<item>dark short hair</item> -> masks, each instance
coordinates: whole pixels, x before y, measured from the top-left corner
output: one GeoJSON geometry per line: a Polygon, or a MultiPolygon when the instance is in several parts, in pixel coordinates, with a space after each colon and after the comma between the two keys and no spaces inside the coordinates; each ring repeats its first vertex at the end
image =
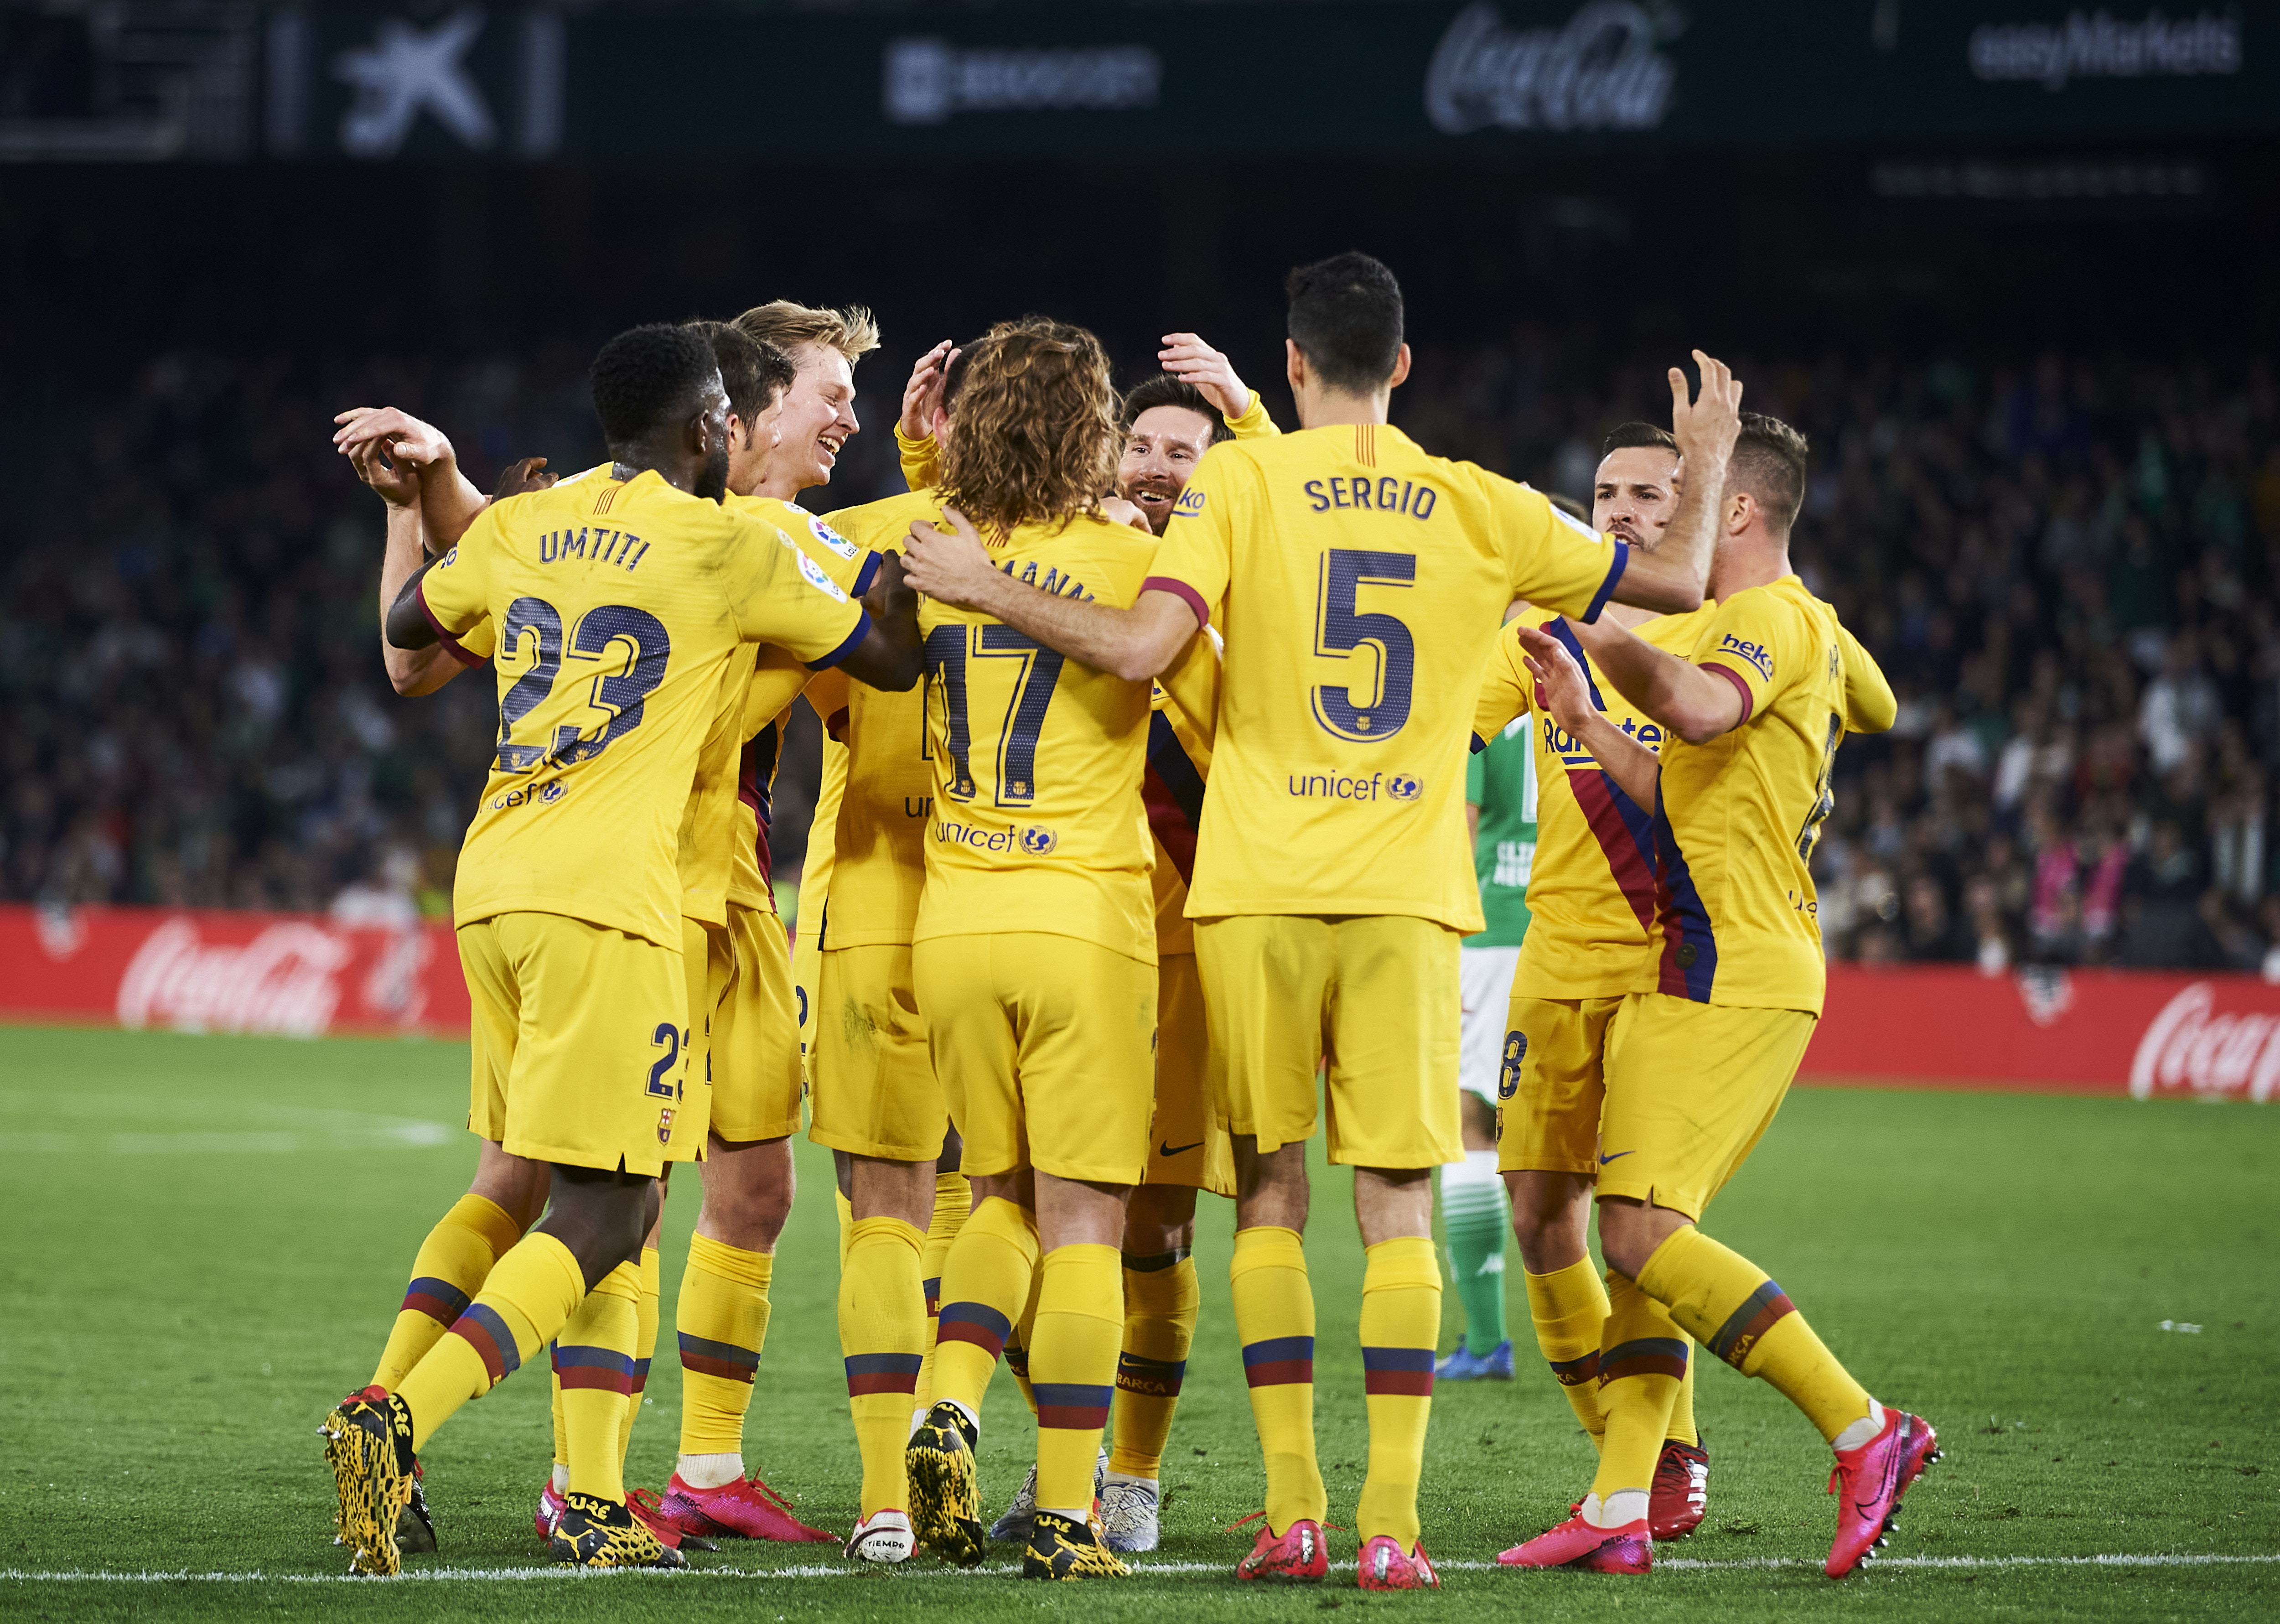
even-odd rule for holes
{"type": "Polygon", "coordinates": [[[1546,498],[1552,506],[1569,517],[1581,522],[1587,528],[1591,527],[1591,516],[1590,512],[1578,499],[1559,493],[1546,493],[1546,498]]]}
{"type": "Polygon", "coordinates": [[[1209,441],[1215,443],[1235,438],[1233,431],[1227,426],[1223,414],[1193,385],[1170,373],[1160,373],[1144,380],[1125,395],[1120,412],[1120,424],[1128,434],[1139,416],[1152,409],[1168,406],[1193,412],[1205,418],[1210,426],[1209,441]]]}
{"type": "Polygon", "coordinates": [[[1608,433],[1602,444],[1602,458],[1619,450],[1650,448],[1658,449],[1678,454],[1677,442],[1670,432],[1656,425],[1643,421],[1634,420],[1621,424],[1608,433]]]}
{"type": "Polygon", "coordinates": [[[1804,497],[1809,449],[1806,436],[1791,426],[1768,415],[1743,412],[1737,443],[1727,469],[1726,490],[1748,492],[1765,512],[1769,528],[1786,536],[1796,520],[1804,497]]]}
{"type": "Polygon", "coordinates": [[[624,331],[602,346],[589,370],[589,384],[594,407],[607,443],[613,447],[634,444],[667,423],[696,410],[700,394],[720,373],[712,345],[700,332],[679,324],[651,324],[624,331]]]}
{"type": "Polygon", "coordinates": [[[1392,374],[1403,340],[1404,319],[1401,293],[1392,273],[1378,259],[1351,250],[1291,271],[1285,282],[1289,303],[1287,332],[1326,388],[1362,396],[1384,386],[1392,374]]]}
{"type": "Polygon", "coordinates": [[[687,324],[700,332],[712,345],[732,412],[748,425],[774,404],[782,391],[790,388],[797,375],[797,367],[776,344],[753,336],[731,322],[700,320],[687,324]]]}

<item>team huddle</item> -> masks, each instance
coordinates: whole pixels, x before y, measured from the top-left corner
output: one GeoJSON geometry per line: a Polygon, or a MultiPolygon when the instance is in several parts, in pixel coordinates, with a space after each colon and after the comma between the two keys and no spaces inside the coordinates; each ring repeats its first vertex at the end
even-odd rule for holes
{"type": "Polygon", "coordinates": [[[335,442],[388,506],[383,658],[398,692],[421,695],[488,663],[498,693],[497,749],[458,866],[453,914],[472,1005],[474,1182],[427,1237],[374,1378],[323,1423],[352,1571],[386,1574],[436,1543],[418,1456],[456,1412],[545,1350],[554,1374],[556,1455],[534,1521],[559,1562],[674,1568],[720,1536],[823,1541],[743,1458],[798,1131],[835,1152],[840,1212],[838,1324],[862,1482],[848,1560],[981,1562],[991,1540],[1019,1544],[1027,1577],[1111,1578],[1159,1539],[1159,1471],[1199,1311],[1192,1241],[1198,1190],[1235,1201],[1232,1302],[1267,1492],[1238,1581],[1323,1580],[1330,1509],[1315,1453],[1306,1145],[1354,1169],[1369,1468],[1352,1519],[1363,1589],[1437,1587],[1418,1513],[1444,1286],[1432,1235],[1433,1170],[1492,1154],[1510,1197],[1537,1343],[1599,1457],[1574,1515],[1498,1561],[1637,1574],[1703,1518],[1709,1461],[1691,1417],[1698,1344],[1794,1401],[1834,1450],[1832,1577],[1866,1560],[1937,1446],[1926,1421],[1870,1397],[1763,1271],[1696,1227],[1778,1110],[1820,1012],[1824,975],[1809,863],[1845,735],[1891,727],[1895,700],[1874,663],[1788,566],[1806,446],[1698,350],[1699,392],[1672,370],[1673,429],[1629,423],[1610,435],[1588,523],[1523,485],[1421,450],[1386,415],[1410,365],[1399,289],[1382,264],[1349,253],[1291,273],[1285,364],[1299,427],[1284,435],[1221,355],[1191,333],[1166,338],[1160,373],[1120,397],[1090,332],[1033,316],[920,358],[895,429],[909,493],[819,517],[800,507],[855,431],[853,366],[878,340],[867,312],[764,304],[731,321],[635,327],[601,349],[589,380],[611,461],[559,480],[526,458],[488,499],[465,479],[444,435],[394,407],[343,412],[335,442]],[[1467,830],[1467,768],[1519,744],[1535,836],[1526,936],[1483,978],[1458,944],[1485,923],[1467,830]],[[683,1377],[678,1462],[663,1493],[626,1488],[624,1462],[660,1324],[658,1226],[672,1163],[702,1163],[702,1198],[673,1321],[683,1377]],[[827,735],[793,950],[775,911],[767,835],[785,724],[804,695],[827,735]],[[1004,1514],[986,1528],[975,1464],[985,1392],[1002,1358],[1036,1417],[1036,1460],[1004,1514]],[[1460,1104],[1460,1070],[1486,1066],[1495,1108],[1460,1104]],[[1585,1249],[1596,1209],[1606,1283],[1585,1249]]]}

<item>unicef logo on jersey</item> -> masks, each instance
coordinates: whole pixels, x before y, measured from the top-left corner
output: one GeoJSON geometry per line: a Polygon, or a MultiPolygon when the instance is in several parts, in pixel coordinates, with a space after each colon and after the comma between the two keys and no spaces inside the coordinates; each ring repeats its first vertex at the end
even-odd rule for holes
{"type": "Polygon", "coordinates": [[[543,802],[550,804],[558,801],[566,792],[566,785],[558,779],[549,782],[538,791],[538,798],[543,802]]]}
{"type": "Polygon", "coordinates": [[[1397,801],[1408,802],[1416,800],[1421,793],[1421,782],[1413,776],[1404,774],[1395,774],[1387,780],[1386,789],[1388,796],[1397,801]]]}
{"type": "Polygon", "coordinates": [[[1024,830],[1020,836],[1020,845],[1027,855],[1041,857],[1051,853],[1058,845],[1058,836],[1054,832],[1040,827],[1032,827],[1024,830]]]}
{"type": "Polygon", "coordinates": [[[1517,1093],[1522,1065],[1529,1043],[1526,1034],[1515,1030],[1508,1033],[1505,1041],[1498,1088],[1498,1100],[1510,1100],[1517,1093]]]}

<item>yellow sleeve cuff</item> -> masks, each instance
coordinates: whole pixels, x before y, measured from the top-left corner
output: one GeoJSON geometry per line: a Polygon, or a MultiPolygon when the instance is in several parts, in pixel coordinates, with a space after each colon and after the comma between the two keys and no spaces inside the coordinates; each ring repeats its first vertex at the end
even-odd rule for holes
{"type": "Polygon", "coordinates": [[[1250,403],[1240,415],[1227,419],[1228,426],[1236,439],[1279,435],[1280,431],[1267,411],[1262,396],[1254,389],[1251,394],[1250,403]]]}
{"type": "Polygon", "coordinates": [[[929,489],[936,483],[939,462],[939,448],[932,435],[914,439],[906,435],[897,419],[894,427],[899,463],[909,489],[914,492],[929,489]]]}

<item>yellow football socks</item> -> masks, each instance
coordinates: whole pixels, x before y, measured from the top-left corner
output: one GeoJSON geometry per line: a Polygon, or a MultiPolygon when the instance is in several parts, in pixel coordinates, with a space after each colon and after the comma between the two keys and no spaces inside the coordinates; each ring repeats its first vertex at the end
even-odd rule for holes
{"type": "Polygon", "coordinates": [[[560,1382],[569,1457],[569,1490],[612,1501],[623,1501],[622,1443],[633,1379],[642,1283],[640,1265],[630,1262],[620,1264],[595,1285],[564,1326],[555,1342],[553,1365],[560,1382]]]}
{"type": "Polygon", "coordinates": [[[396,1389],[412,1413],[415,1451],[464,1404],[484,1393],[556,1336],[586,1294],[581,1268],[572,1252],[551,1235],[535,1230],[501,1257],[475,1300],[396,1389]]]}
{"type": "Polygon", "coordinates": [[[409,1285],[371,1382],[391,1392],[466,1308],[500,1257],[520,1238],[520,1230],[505,1211],[485,1197],[470,1193],[460,1197],[426,1237],[417,1252],[409,1285]]]}
{"type": "Polygon", "coordinates": [[[1604,1512],[1598,1526],[1614,1527],[1645,1517],[1656,1466],[1667,1435],[1671,1409],[1690,1361],[1690,1343],[1666,1310],[1624,1276],[1612,1271],[1606,1275],[1610,1305],[1598,1363],[1598,1402],[1604,1419],[1604,1440],[1592,1491],[1604,1512]]]}
{"type": "Polygon", "coordinates": [[[1609,1298],[1597,1269],[1588,1256],[1573,1264],[1544,1274],[1524,1274],[1525,1287],[1537,1343],[1582,1426],[1598,1449],[1604,1435],[1604,1420],[1598,1400],[1598,1365],[1602,1330],[1609,1311],[1609,1298]]]}
{"type": "Polygon", "coordinates": [[[1037,1271],[1040,1285],[1031,1348],[1031,1367],[1038,1428],[1036,1507],[1079,1518],[1089,1516],[1094,1499],[1094,1469],[1112,1399],[1125,1316],[1124,1288],[1119,1251],[1110,1245],[1082,1243],[1059,1246],[1044,1254],[1037,1271]]]}
{"type": "Polygon", "coordinates": [[[934,1204],[920,1264],[926,1307],[925,1354],[913,1395],[913,1408],[922,1413],[931,1402],[931,1382],[936,1338],[936,1319],[939,1308],[941,1275],[948,1252],[968,1217],[972,1204],[970,1182],[961,1172],[937,1173],[934,1204]]]}
{"type": "Polygon", "coordinates": [[[1694,1412],[1694,1400],[1698,1361],[1692,1356],[1695,1350],[1690,1338],[1690,1346],[1685,1374],[1677,1389],[1666,1434],[1667,1439],[1696,1447],[1699,1446],[1699,1435],[1694,1412]]]}
{"type": "Polygon", "coordinates": [[[676,1333],[683,1381],[679,1451],[682,1456],[741,1455],[743,1422],[768,1324],[773,1255],[734,1247],[694,1233],[676,1306],[676,1333]]]}
{"type": "Polygon", "coordinates": [[[1040,1247],[1033,1213],[1009,1201],[995,1197],[977,1204],[944,1261],[933,1384],[933,1401],[952,1400],[978,1419],[983,1395],[1015,1322],[1029,1300],[1040,1247]]]}
{"type": "Polygon", "coordinates": [[[1406,1551],[1414,1546],[1420,1532],[1417,1501],[1429,1414],[1442,1298],[1442,1276],[1431,1238],[1403,1235],[1367,1246],[1360,1325],[1369,1434],[1368,1470],[1357,1507],[1355,1533],[1361,1543],[1389,1535],[1406,1551]]]}
{"type": "Polygon", "coordinates": [[[1279,1227],[1258,1226],[1236,1230],[1230,1274],[1234,1308],[1250,1399],[1266,1465],[1267,1522],[1279,1535],[1301,1518],[1321,1521],[1327,1513],[1326,1492],[1317,1461],[1313,1420],[1313,1371],[1315,1312],[1301,1238],[1297,1231],[1279,1227]]]}
{"type": "Polygon", "coordinates": [[[1038,1306],[1042,1274],[1032,1272],[1029,1296],[1009,1335],[1004,1350],[1005,1363],[1034,1420],[1038,1412],[1030,1368],[1030,1351],[1038,1306]]]}
{"type": "Polygon", "coordinates": [[[1109,1470],[1120,1474],[1155,1481],[1182,1388],[1199,1309],[1199,1284],[1192,1257],[1183,1249],[1160,1254],[1121,1257],[1124,1297],[1121,1346],[1115,1375],[1113,1443],[1109,1470]]]}
{"type": "Polygon", "coordinates": [[[634,1426],[644,1404],[644,1390],[659,1330],[661,1284],[661,1267],[658,1248],[644,1246],[639,1262],[640,1294],[637,1304],[637,1322],[630,1388],[620,1439],[620,1469],[629,1449],[634,1426]]]}
{"type": "Polygon", "coordinates": [[[1761,1377],[1792,1401],[1829,1441],[1873,1413],[1869,1396],[1826,1348],[1781,1289],[1754,1264],[1689,1226],[1679,1230],[1660,1245],[1640,1273],[1639,1284],[1644,1292],[1668,1305],[1672,1318],[1713,1353],[1747,1375],[1761,1377]]]}
{"type": "Polygon", "coordinates": [[[881,1215],[855,1220],[840,1279],[837,1314],[849,1401],[862,1468],[860,1510],[864,1518],[882,1508],[905,1508],[908,1504],[904,1462],[914,1389],[922,1358],[925,1324],[920,1273],[924,1235],[913,1224],[881,1215]]]}

